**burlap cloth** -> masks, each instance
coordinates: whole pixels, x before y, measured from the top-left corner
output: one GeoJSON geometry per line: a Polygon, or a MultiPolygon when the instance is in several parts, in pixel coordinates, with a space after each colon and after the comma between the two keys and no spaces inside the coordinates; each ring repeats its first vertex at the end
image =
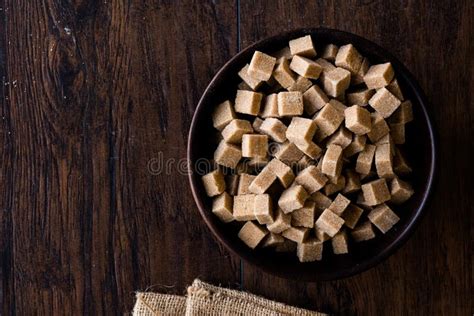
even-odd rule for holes
{"type": "Polygon", "coordinates": [[[322,313],[311,311],[290,306],[262,298],[248,293],[222,288],[208,284],[196,279],[190,287],[188,287],[186,297],[182,296],[145,292],[138,292],[136,296],[137,300],[133,312],[133,316],[182,315],[190,316],[195,315],[206,315],[218,316],[225,315],[240,315],[271,316],[281,315],[314,316],[327,315],[322,313]]]}

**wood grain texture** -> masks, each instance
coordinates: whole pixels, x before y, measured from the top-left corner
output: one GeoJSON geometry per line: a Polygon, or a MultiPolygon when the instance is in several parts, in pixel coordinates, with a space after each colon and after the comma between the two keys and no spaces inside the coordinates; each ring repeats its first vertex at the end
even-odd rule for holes
{"type": "Polygon", "coordinates": [[[0,292],[1,314],[121,314],[132,310],[135,290],[153,289],[179,293],[196,277],[229,285],[239,281],[240,264],[216,244],[202,222],[192,199],[185,170],[178,172],[177,162],[185,157],[187,131],[194,108],[207,83],[222,64],[236,52],[236,10],[234,1],[200,4],[194,1],[4,1],[1,13],[5,23],[0,26],[2,55],[0,71],[8,85],[2,86],[2,115],[0,141],[2,146],[0,216],[1,275],[0,292]],[[161,164],[172,160],[176,163],[166,170],[159,170],[161,164]]]}
{"type": "Polygon", "coordinates": [[[90,0],[58,1],[0,0],[0,113],[0,315],[125,314],[133,308],[135,290],[152,290],[179,293],[196,277],[217,284],[243,287],[248,291],[291,304],[342,314],[379,315],[468,315],[474,311],[471,298],[473,285],[472,256],[473,225],[472,188],[469,180],[473,106],[472,52],[473,6],[469,1],[269,1],[118,0],[96,1],[90,0]],[[282,31],[305,26],[311,27],[324,26],[342,29],[367,37],[393,52],[416,76],[432,104],[431,112],[440,133],[440,173],[428,214],[409,242],[387,261],[362,275],[335,282],[303,283],[276,278],[244,265],[216,243],[200,218],[190,192],[184,166],[187,133],[195,105],[213,75],[237,50],[265,37],[282,31]]]}
{"type": "Polygon", "coordinates": [[[469,153],[474,148],[471,140],[473,107],[472,98],[472,35],[473,5],[467,1],[331,1],[325,2],[289,1],[242,1],[240,11],[240,35],[242,47],[247,46],[255,41],[282,31],[300,27],[315,27],[319,26],[342,29],[371,39],[395,54],[413,73],[426,93],[431,104],[430,110],[439,132],[439,177],[427,214],[419,228],[407,244],[386,261],[372,270],[346,280],[305,284],[300,282],[283,280],[261,273],[252,266],[244,265],[243,287],[252,292],[302,306],[335,313],[370,315],[468,315],[474,311],[472,303],[472,239],[472,187],[465,175],[468,170],[472,171],[469,153]]]}

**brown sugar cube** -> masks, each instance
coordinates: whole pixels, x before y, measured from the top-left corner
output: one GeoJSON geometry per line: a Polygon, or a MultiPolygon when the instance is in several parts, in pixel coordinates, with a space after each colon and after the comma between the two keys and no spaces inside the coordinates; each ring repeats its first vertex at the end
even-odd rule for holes
{"type": "Polygon", "coordinates": [[[291,92],[282,92],[278,93],[278,112],[280,116],[294,116],[303,114],[303,100],[302,93],[298,91],[291,92]]]}
{"type": "Polygon", "coordinates": [[[350,157],[360,152],[365,148],[367,136],[365,135],[354,135],[351,144],[345,148],[343,153],[344,157],[350,157]]]}
{"type": "Polygon", "coordinates": [[[275,174],[283,186],[284,188],[288,188],[295,178],[293,171],[289,166],[277,159],[272,159],[269,163],[266,168],[274,174],[275,174]]]}
{"type": "Polygon", "coordinates": [[[385,234],[389,230],[401,219],[384,203],[378,206],[369,213],[367,217],[377,228],[385,234]]]}
{"type": "Polygon", "coordinates": [[[275,68],[273,72],[273,76],[278,83],[284,88],[287,89],[291,86],[296,82],[296,75],[290,70],[288,60],[286,59],[279,59],[275,68]]]}
{"type": "Polygon", "coordinates": [[[390,91],[385,88],[381,88],[373,95],[369,101],[369,105],[377,111],[383,118],[387,118],[392,115],[395,110],[401,105],[401,101],[394,96],[390,91]]]}
{"type": "Polygon", "coordinates": [[[263,108],[260,114],[261,117],[264,118],[275,117],[279,117],[278,108],[277,98],[277,94],[273,93],[265,97],[263,101],[263,108]]]}
{"type": "Polygon", "coordinates": [[[351,235],[354,241],[359,242],[369,240],[374,238],[375,237],[375,233],[371,223],[369,222],[371,221],[367,221],[361,224],[360,224],[351,231],[351,235]]]}
{"type": "Polygon", "coordinates": [[[214,154],[214,159],[217,164],[227,167],[232,168],[236,168],[239,162],[242,157],[241,148],[236,146],[237,145],[230,144],[224,141],[221,141],[218,146],[214,154]]]}
{"type": "Polygon", "coordinates": [[[320,192],[315,192],[308,198],[313,201],[314,201],[317,209],[322,211],[327,208],[328,208],[330,204],[331,206],[332,200],[322,193],[320,192]]]}
{"type": "Polygon", "coordinates": [[[255,196],[255,200],[254,213],[256,218],[260,225],[261,224],[271,224],[273,221],[273,216],[272,201],[269,194],[259,194],[255,196]]]}
{"type": "Polygon", "coordinates": [[[317,63],[310,59],[296,55],[292,58],[292,60],[289,66],[292,70],[301,76],[312,79],[318,79],[319,76],[322,70],[322,67],[317,63]]]}
{"type": "Polygon", "coordinates": [[[394,71],[391,63],[386,63],[382,64],[372,65],[367,72],[363,77],[364,81],[369,89],[377,89],[382,88],[386,86],[390,83],[394,76],[394,71]]]}
{"type": "Polygon", "coordinates": [[[237,94],[235,98],[235,104],[234,108],[237,113],[247,114],[257,116],[260,111],[260,105],[262,101],[263,94],[257,92],[244,90],[237,90],[237,94]]]}
{"type": "Polygon", "coordinates": [[[314,238],[310,239],[307,240],[307,241],[300,243],[297,244],[297,255],[300,262],[309,262],[320,261],[322,260],[323,246],[323,242],[314,238]]]}
{"type": "Polygon", "coordinates": [[[251,91],[243,90],[237,90],[234,109],[238,113],[247,114],[255,116],[260,112],[260,107],[263,94],[251,91]]]}
{"type": "Polygon", "coordinates": [[[310,35],[309,35],[302,37],[289,41],[289,45],[291,53],[294,58],[294,55],[298,55],[306,57],[312,58],[316,57],[316,51],[314,46],[310,35]]]}
{"type": "Polygon", "coordinates": [[[348,130],[342,126],[333,134],[330,137],[327,141],[326,145],[337,145],[344,149],[351,144],[352,140],[352,136],[353,134],[348,130]]]}
{"type": "Polygon", "coordinates": [[[264,134],[268,135],[271,139],[277,142],[282,143],[286,141],[286,132],[287,128],[285,124],[284,124],[279,120],[275,118],[266,118],[260,127],[260,131],[264,134]]]}
{"type": "Polygon", "coordinates": [[[223,129],[221,133],[225,141],[229,143],[239,143],[242,141],[242,137],[245,133],[246,134],[254,132],[252,126],[249,121],[245,120],[238,119],[234,119],[223,129]]]}
{"type": "Polygon", "coordinates": [[[209,197],[215,196],[220,194],[225,191],[226,187],[225,186],[225,181],[223,173],[219,170],[217,169],[207,174],[202,177],[203,184],[206,192],[209,197]]]}
{"type": "Polygon", "coordinates": [[[230,222],[234,220],[233,214],[233,201],[232,197],[228,193],[224,191],[221,195],[218,196],[213,199],[212,208],[212,213],[216,215],[222,222],[226,223],[230,222]]]}
{"type": "Polygon", "coordinates": [[[298,149],[294,143],[289,142],[285,142],[279,146],[278,151],[275,153],[275,157],[284,163],[290,165],[300,160],[304,154],[303,152],[298,149]]]}
{"type": "Polygon", "coordinates": [[[248,221],[256,219],[254,212],[254,207],[255,195],[251,194],[247,194],[243,195],[238,195],[234,196],[233,201],[233,216],[236,221],[248,221]]]}
{"type": "Polygon", "coordinates": [[[343,190],[342,189],[343,193],[352,193],[357,191],[360,190],[361,186],[360,177],[358,173],[352,170],[347,170],[346,173],[346,184],[343,190]]]}
{"type": "Polygon", "coordinates": [[[412,172],[412,168],[408,165],[404,156],[401,151],[397,148],[395,148],[395,154],[393,160],[393,169],[397,175],[406,175],[412,172]]]}
{"type": "Polygon", "coordinates": [[[291,227],[291,214],[285,214],[282,210],[278,208],[275,213],[275,217],[273,222],[269,224],[267,224],[267,229],[273,233],[278,234],[279,234],[291,227]]]}
{"type": "Polygon", "coordinates": [[[349,104],[364,106],[368,105],[368,102],[373,95],[375,94],[375,90],[365,89],[360,89],[353,92],[349,93],[346,94],[347,102],[349,104]]]}
{"type": "Polygon", "coordinates": [[[291,213],[292,221],[291,219],[291,224],[292,226],[312,228],[314,227],[315,219],[315,213],[316,209],[315,206],[315,202],[308,200],[307,200],[302,208],[296,210],[291,213]]]}
{"type": "Polygon", "coordinates": [[[239,89],[242,90],[254,90],[254,91],[260,88],[264,82],[264,81],[255,78],[249,75],[248,71],[249,69],[249,64],[246,64],[238,73],[239,77],[241,78],[248,88],[248,89],[244,87],[246,89],[239,89]]]}
{"type": "Polygon", "coordinates": [[[266,54],[259,51],[255,51],[251,60],[248,70],[248,74],[252,77],[256,79],[265,81],[269,80],[271,76],[276,62],[276,58],[266,54]]]}
{"type": "Polygon", "coordinates": [[[268,135],[248,134],[244,134],[242,137],[242,157],[266,157],[268,149],[268,135]]]}
{"type": "Polygon", "coordinates": [[[226,188],[227,192],[232,196],[237,195],[238,193],[238,188],[240,175],[236,174],[225,175],[226,188]]]}
{"type": "Polygon", "coordinates": [[[290,240],[298,243],[302,243],[307,237],[309,233],[309,229],[308,228],[300,227],[291,227],[286,230],[282,232],[282,236],[290,240]]]}
{"type": "Polygon", "coordinates": [[[395,204],[401,204],[407,201],[414,193],[414,191],[410,184],[398,178],[395,178],[391,181],[390,186],[391,199],[390,201],[395,204]]]}
{"type": "Polygon", "coordinates": [[[380,204],[390,200],[391,196],[385,180],[384,178],[372,181],[361,186],[363,194],[364,200],[368,206],[372,206],[380,204]]]}
{"type": "Polygon", "coordinates": [[[305,189],[300,185],[295,185],[286,189],[281,195],[278,201],[279,206],[286,215],[291,212],[304,206],[304,203],[309,196],[305,189]]]}
{"type": "Polygon", "coordinates": [[[304,111],[309,115],[313,115],[317,111],[324,107],[325,104],[329,102],[329,99],[325,93],[317,85],[313,85],[307,90],[303,94],[304,111]]]}
{"type": "Polygon", "coordinates": [[[344,189],[346,182],[345,177],[342,175],[340,175],[337,179],[336,183],[327,183],[325,187],[323,188],[324,192],[324,194],[329,196],[330,195],[340,191],[344,189]]]}
{"type": "Polygon", "coordinates": [[[345,231],[339,231],[331,240],[331,242],[334,254],[345,254],[349,252],[348,249],[348,240],[347,235],[345,231]]]}
{"type": "MultiPolygon", "coordinates": [[[[240,82],[237,86],[237,89],[239,90],[243,90],[252,91],[254,90],[245,82],[244,81],[240,82]]],[[[246,69],[245,72],[246,74],[246,69]]],[[[247,66],[248,68],[248,65],[247,66]]]]}
{"type": "Polygon", "coordinates": [[[251,183],[249,187],[249,190],[253,193],[258,194],[262,194],[266,192],[270,187],[276,179],[276,175],[269,171],[264,169],[257,176],[251,183]]]}
{"type": "Polygon", "coordinates": [[[248,222],[244,224],[240,231],[239,230],[238,236],[247,246],[253,249],[255,249],[258,245],[265,237],[268,233],[268,231],[264,228],[250,221],[248,221],[248,222]]]}
{"type": "Polygon", "coordinates": [[[249,189],[249,187],[252,182],[256,177],[257,176],[245,173],[241,173],[240,176],[237,192],[237,195],[253,194],[252,193],[249,189]]]}
{"type": "Polygon", "coordinates": [[[412,105],[411,101],[407,100],[407,101],[402,102],[396,111],[392,114],[388,120],[390,123],[394,123],[405,124],[411,122],[413,119],[413,114],[412,105]]]}
{"type": "Polygon", "coordinates": [[[376,142],[389,133],[390,130],[387,123],[381,115],[375,112],[371,114],[371,122],[372,126],[371,130],[367,135],[371,142],[375,143],[376,142]]]}
{"type": "Polygon", "coordinates": [[[303,142],[307,142],[311,141],[316,131],[317,127],[316,123],[310,119],[299,117],[293,117],[290,124],[287,129],[286,134],[286,138],[290,141],[294,143],[303,142]]]}
{"type": "Polygon", "coordinates": [[[313,84],[312,81],[304,77],[300,76],[298,76],[296,80],[291,86],[286,89],[291,92],[297,91],[303,93],[309,89],[313,84]]]}
{"type": "Polygon", "coordinates": [[[311,194],[319,190],[324,187],[328,180],[326,176],[319,170],[314,166],[310,166],[300,172],[295,179],[296,183],[302,185],[309,194],[311,194]]]}
{"type": "Polygon", "coordinates": [[[340,230],[344,223],[344,220],[340,217],[328,209],[327,209],[323,211],[323,212],[316,221],[315,225],[320,228],[320,229],[331,237],[335,237],[333,236],[340,230]]]}
{"type": "Polygon", "coordinates": [[[389,144],[382,144],[376,146],[375,159],[375,163],[378,176],[382,178],[393,178],[395,175],[393,171],[392,165],[393,165],[392,157],[389,144]]]}
{"type": "Polygon", "coordinates": [[[321,57],[329,61],[334,62],[339,49],[338,46],[337,46],[333,44],[329,44],[325,46],[321,57]]]}
{"type": "Polygon", "coordinates": [[[228,100],[227,100],[218,105],[212,114],[213,125],[216,129],[221,130],[225,128],[232,120],[236,118],[236,115],[233,108],[232,103],[228,100]]]}
{"type": "Polygon", "coordinates": [[[351,73],[347,70],[343,68],[338,67],[324,74],[324,78],[323,85],[325,93],[330,96],[335,97],[339,96],[344,93],[349,86],[350,85],[351,73]]]}
{"type": "Polygon", "coordinates": [[[390,129],[390,134],[395,144],[404,144],[405,142],[405,124],[395,123],[391,123],[390,125],[389,123],[390,129]]]}
{"type": "Polygon", "coordinates": [[[295,143],[295,144],[299,150],[303,152],[304,154],[312,159],[316,159],[320,157],[322,150],[320,147],[313,142],[309,141],[310,142],[301,142],[295,143]]]}
{"type": "Polygon", "coordinates": [[[342,167],[342,148],[337,145],[329,145],[323,158],[322,167],[322,173],[323,173],[329,176],[336,177],[340,174],[342,167]]]}
{"type": "Polygon", "coordinates": [[[343,195],[339,193],[331,204],[328,209],[332,211],[335,214],[339,216],[341,216],[346,209],[350,203],[350,200],[343,195]]]}
{"type": "Polygon", "coordinates": [[[344,212],[341,217],[343,218],[345,222],[344,225],[351,229],[354,229],[361,216],[363,212],[363,209],[353,204],[350,204],[344,212]]]}
{"type": "Polygon", "coordinates": [[[319,111],[314,120],[318,127],[318,133],[320,133],[323,138],[332,134],[339,128],[344,119],[344,114],[339,111],[333,104],[328,103],[319,111]]]}
{"type": "Polygon", "coordinates": [[[367,110],[357,105],[353,105],[345,110],[344,112],[346,119],[346,127],[352,132],[358,135],[366,134],[370,132],[372,127],[372,122],[370,114],[367,110]]]}
{"type": "Polygon", "coordinates": [[[283,243],[286,240],[281,235],[270,232],[265,238],[262,242],[262,247],[274,247],[283,243]]]}
{"type": "Polygon", "coordinates": [[[396,78],[394,78],[390,83],[390,84],[386,86],[387,89],[400,100],[403,101],[404,99],[404,97],[398,82],[396,78]]]}
{"type": "Polygon", "coordinates": [[[363,58],[357,50],[352,44],[348,44],[340,47],[336,56],[335,61],[335,65],[343,68],[348,70],[354,74],[358,71],[361,65],[363,58]]]}
{"type": "Polygon", "coordinates": [[[372,126],[370,112],[358,105],[353,105],[345,110],[345,124],[346,128],[357,135],[361,135],[366,134],[371,131],[372,126]]]}

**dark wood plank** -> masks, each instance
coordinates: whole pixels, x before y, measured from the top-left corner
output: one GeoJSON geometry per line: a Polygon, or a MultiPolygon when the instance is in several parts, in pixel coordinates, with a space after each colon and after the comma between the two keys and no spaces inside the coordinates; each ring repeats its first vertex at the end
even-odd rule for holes
{"type": "Polygon", "coordinates": [[[2,314],[120,314],[130,312],[134,302],[134,291],[147,289],[162,290],[179,293],[196,277],[225,284],[239,283],[239,261],[232,258],[216,244],[202,222],[192,199],[185,171],[180,173],[175,165],[168,171],[157,172],[157,162],[185,159],[186,136],[193,110],[205,86],[215,72],[236,50],[236,9],[234,1],[197,3],[193,1],[75,1],[8,1],[2,7],[6,23],[0,39],[2,62],[0,70],[9,84],[2,99],[2,120],[0,138],[2,147],[1,186],[0,242],[2,259],[0,291],[2,314]]]}
{"type": "Polygon", "coordinates": [[[246,264],[244,268],[243,286],[246,290],[292,304],[337,313],[371,315],[406,315],[410,314],[429,315],[464,315],[472,313],[472,254],[468,241],[473,239],[471,232],[473,207],[470,201],[472,190],[465,172],[471,170],[469,153],[473,146],[469,144],[472,133],[472,64],[464,64],[471,59],[473,7],[468,1],[390,1],[331,1],[327,2],[287,1],[241,1],[240,15],[240,31],[242,48],[262,38],[295,28],[324,26],[345,30],[367,37],[388,49],[403,61],[419,80],[431,103],[431,112],[439,131],[440,149],[439,180],[427,215],[418,230],[404,247],[386,261],[370,271],[348,279],[333,282],[305,283],[285,280],[265,274],[246,264]]]}
{"type": "Polygon", "coordinates": [[[88,34],[93,34],[93,20],[79,21],[77,10],[85,10],[65,3],[43,3],[24,1],[6,1],[4,9],[6,20],[6,71],[9,82],[8,89],[9,98],[4,106],[10,113],[10,123],[12,155],[9,162],[12,166],[13,178],[7,184],[12,186],[15,197],[11,207],[13,248],[12,268],[14,291],[10,293],[10,311],[19,314],[37,313],[46,314],[101,312],[105,307],[118,305],[114,278],[113,253],[108,250],[108,242],[114,236],[109,224],[111,215],[110,200],[110,189],[109,144],[111,107],[95,88],[97,77],[97,63],[93,38],[87,39],[88,34]]]}
{"type": "Polygon", "coordinates": [[[116,81],[122,83],[115,86],[114,110],[112,115],[114,136],[112,140],[115,158],[114,166],[117,176],[113,183],[116,194],[116,216],[113,224],[116,237],[113,241],[115,265],[122,268],[117,277],[118,294],[125,303],[120,310],[125,310],[133,300],[133,291],[148,288],[162,290],[159,285],[173,286],[172,292],[181,294],[195,277],[226,284],[239,282],[240,272],[239,261],[233,258],[214,241],[199,214],[192,198],[183,164],[186,160],[187,134],[193,112],[201,94],[214,74],[225,61],[236,52],[236,9],[233,1],[198,3],[193,1],[169,2],[157,2],[132,5],[128,12],[116,13],[124,24],[110,28],[112,34],[124,27],[127,31],[110,36],[117,39],[110,44],[121,51],[123,56],[106,60],[123,60],[123,66],[117,68],[122,73],[115,73],[116,81]]]}
{"type": "MultiPolygon", "coordinates": [[[[5,24],[0,22],[0,99],[1,106],[0,111],[1,116],[0,123],[0,193],[0,286],[0,314],[5,315],[10,314],[14,304],[13,287],[13,253],[12,249],[13,245],[12,234],[12,215],[13,191],[12,185],[13,181],[12,165],[13,161],[13,153],[11,130],[11,121],[9,108],[7,107],[9,96],[8,91],[9,80],[6,71],[6,64],[5,53],[7,44],[5,34],[5,24]]],[[[0,1],[0,21],[5,21],[4,1],[0,1]]]]}

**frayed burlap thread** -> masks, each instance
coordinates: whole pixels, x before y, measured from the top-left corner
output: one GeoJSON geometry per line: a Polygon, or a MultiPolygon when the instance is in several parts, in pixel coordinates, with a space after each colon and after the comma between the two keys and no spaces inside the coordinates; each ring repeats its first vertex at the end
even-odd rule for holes
{"type": "Polygon", "coordinates": [[[134,316],[180,316],[185,315],[186,311],[186,297],[182,296],[165,294],[146,292],[138,292],[136,296],[136,303],[133,312],[134,316]]]}

